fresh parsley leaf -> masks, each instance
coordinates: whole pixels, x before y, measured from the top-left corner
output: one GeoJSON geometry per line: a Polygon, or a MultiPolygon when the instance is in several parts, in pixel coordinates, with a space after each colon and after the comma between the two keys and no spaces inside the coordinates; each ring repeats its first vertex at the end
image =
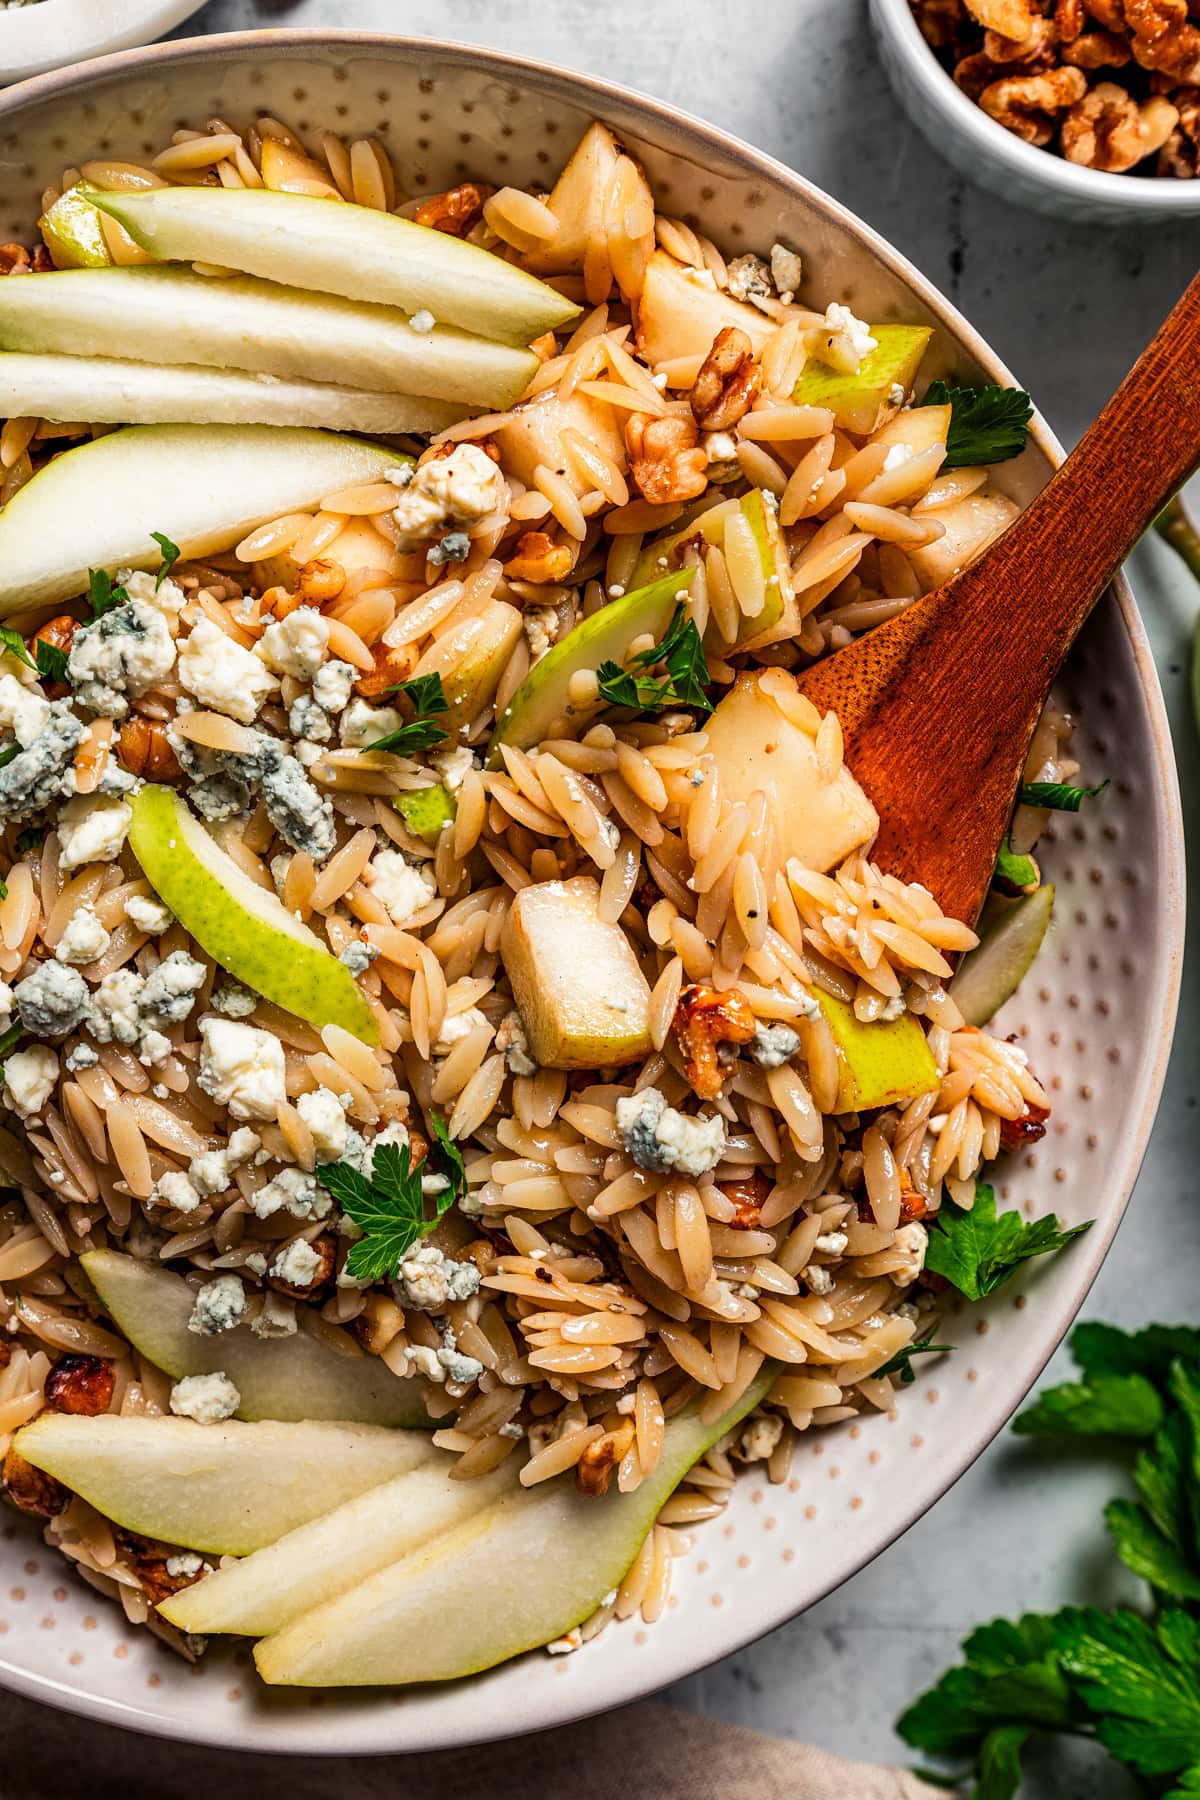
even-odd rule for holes
{"type": "Polygon", "coordinates": [[[1137,1333],[1128,1333],[1108,1324],[1088,1322],[1077,1326],[1071,1336],[1070,1346],[1073,1357],[1087,1375],[1137,1373],[1161,1385],[1165,1382],[1175,1361],[1200,1363],[1200,1330],[1184,1326],[1152,1325],[1137,1333]]]}
{"type": "Polygon", "coordinates": [[[394,1276],[409,1248],[428,1234],[465,1190],[465,1170],[460,1153],[449,1138],[442,1120],[431,1112],[430,1125],[440,1149],[439,1161],[447,1166],[434,1169],[432,1156],[413,1169],[409,1145],[384,1144],[374,1151],[369,1178],[348,1162],[317,1164],[318,1178],[364,1235],[352,1246],[346,1267],[353,1278],[370,1283],[394,1276]],[[441,1192],[425,1195],[423,1177],[436,1173],[444,1174],[448,1183],[441,1192]],[[432,1216],[427,1216],[426,1205],[432,1205],[432,1216]]]}
{"type": "Polygon", "coordinates": [[[8,893],[7,884],[0,878],[0,900],[7,899],[8,893]]]}
{"type": "Polygon", "coordinates": [[[1020,1754],[1031,1734],[1029,1726],[1013,1724],[996,1728],[984,1739],[978,1754],[977,1771],[978,1779],[969,1800],[1012,1800],[1019,1790],[1022,1776],[1020,1754]]]}
{"type": "Polygon", "coordinates": [[[6,1057],[9,1052],[14,1049],[24,1034],[24,1029],[19,1021],[15,1021],[0,1036],[0,1058],[6,1057]]]}
{"type": "Polygon", "coordinates": [[[1092,1608],[1071,1609],[1059,1615],[1058,1639],[1063,1669],[1074,1678],[1078,1694],[1096,1718],[1096,1734],[1111,1753],[1143,1775],[1169,1775],[1200,1762],[1200,1622],[1178,1610],[1167,1610],[1154,1624],[1125,1609],[1106,1614],[1092,1608]]]}
{"type": "Polygon", "coordinates": [[[917,1379],[911,1365],[913,1355],[951,1352],[955,1346],[933,1342],[935,1332],[932,1327],[925,1336],[908,1344],[874,1372],[876,1376],[899,1374],[902,1386],[911,1384],[917,1379]]]}
{"type": "Polygon", "coordinates": [[[926,1266],[943,1276],[970,1299],[982,1299],[1009,1280],[1023,1261],[1056,1251],[1090,1228],[1091,1220],[1064,1231],[1053,1212],[1028,1224],[1016,1210],[997,1215],[994,1190],[988,1185],[978,1186],[973,1207],[967,1212],[947,1200],[936,1215],[936,1225],[929,1236],[926,1266]]]}
{"type": "Polygon", "coordinates": [[[1164,1407],[1154,1386],[1139,1374],[1103,1375],[1081,1382],[1064,1384],[1044,1390],[1032,1406],[1016,1418],[1012,1428],[1020,1435],[1041,1435],[1110,1436],[1140,1438],[1151,1438],[1163,1423],[1164,1407]]]}
{"type": "Polygon", "coordinates": [[[1185,1771],[1172,1789],[1164,1796],[1162,1800],[1195,1800],[1200,1794],[1200,1764],[1185,1771]]]}
{"type": "Polygon", "coordinates": [[[1191,1566],[1186,1556],[1162,1534],[1141,1505],[1124,1499],[1115,1499],[1106,1506],[1104,1516],[1118,1556],[1133,1571],[1161,1593],[1177,1600],[1200,1600],[1200,1572],[1191,1566]]]}
{"type": "Polygon", "coordinates": [[[39,638],[35,640],[36,666],[40,678],[46,681],[66,681],[68,671],[68,653],[58,646],[39,638]]]}
{"type": "Polygon", "coordinates": [[[1018,791],[1017,804],[1072,813],[1078,813],[1085,798],[1098,798],[1110,784],[1107,780],[1093,787],[1084,787],[1063,783],[1039,782],[1022,785],[1018,791]]]}
{"type": "Polygon", "coordinates": [[[155,591],[159,590],[170,574],[181,553],[180,548],[164,534],[157,532],[151,532],[151,537],[158,545],[162,553],[163,559],[156,576],[155,591]]]}
{"type": "Polygon", "coordinates": [[[47,826],[35,826],[23,830],[15,840],[15,848],[18,853],[24,854],[38,847],[46,836],[47,826]]]}
{"type": "Polygon", "coordinates": [[[994,1728],[1015,1725],[1067,1729],[1074,1719],[1070,1690],[1060,1667],[1054,1617],[1027,1615],[1017,1621],[997,1620],[976,1630],[963,1644],[964,1663],[951,1669],[901,1716],[896,1728],[908,1744],[938,1756],[971,1755],[994,1728]]]}
{"type": "Polygon", "coordinates": [[[1026,894],[1036,891],[1040,884],[1040,869],[1032,856],[1015,852],[1012,848],[1010,840],[1007,834],[1001,844],[997,857],[993,879],[1003,891],[1014,894],[1026,894]]]}
{"type": "Polygon", "coordinates": [[[0,768],[5,767],[20,754],[21,747],[18,743],[14,742],[0,749],[0,768]]]}
{"type": "Polygon", "coordinates": [[[89,599],[94,620],[119,606],[127,603],[129,598],[127,591],[121,585],[114,585],[111,578],[105,570],[91,569],[89,573],[89,599]]]}
{"type": "Polygon", "coordinates": [[[436,721],[438,716],[449,713],[449,703],[444,693],[440,675],[436,673],[396,685],[387,692],[402,694],[414,708],[414,719],[362,748],[373,751],[388,751],[399,754],[417,754],[447,741],[449,733],[436,721]]]}
{"type": "Polygon", "coordinates": [[[943,469],[991,464],[1016,457],[1024,449],[1033,410],[1029,395],[1021,389],[1007,389],[991,384],[977,388],[951,387],[943,380],[935,380],[926,391],[922,405],[950,404],[952,410],[943,469]]]}
{"type": "Polygon", "coordinates": [[[1147,1513],[1164,1537],[1178,1549],[1185,1549],[1193,1539],[1191,1495],[1189,1491],[1188,1474],[1191,1457],[1191,1430],[1185,1415],[1173,1411],[1148,1448],[1140,1451],[1134,1463],[1133,1482],[1147,1513]]]}
{"type": "Polygon", "coordinates": [[[689,708],[706,716],[714,709],[705,691],[710,679],[701,636],[682,603],[677,606],[665,636],[658,643],[631,658],[626,668],[609,659],[600,664],[596,671],[600,695],[609,704],[637,711],[655,713],[675,707],[689,708]],[[649,672],[662,665],[666,674],[656,676],[649,672]]]}
{"type": "Polygon", "coordinates": [[[21,633],[8,627],[0,627],[0,649],[11,653],[19,660],[31,668],[36,666],[21,633]]]}

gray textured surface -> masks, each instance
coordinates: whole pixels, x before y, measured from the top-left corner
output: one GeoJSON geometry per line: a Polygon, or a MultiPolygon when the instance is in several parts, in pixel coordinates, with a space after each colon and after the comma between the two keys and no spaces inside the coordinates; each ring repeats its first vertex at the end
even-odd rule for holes
{"type": "MultiPolygon", "coordinates": [[[[868,34],[865,0],[612,0],[445,0],[437,7],[405,0],[212,0],[185,31],[234,29],[251,25],[346,25],[443,36],[531,54],[622,80],[731,129],[805,173],[878,228],[951,294],[1026,383],[1061,438],[1073,442],[1136,355],[1197,266],[1197,232],[1183,226],[1148,234],[1070,230],[999,204],[942,164],[900,117],[868,34]]],[[[1113,1480],[1069,1463],[1056,1467],[1000,1441],[920,1526],[822,1605],[752,1649],[683,1684],[669,1696],[688,1707],[864,1757],[901,1754],[889,1726],[900,1705],[950,1660],[964,1631],[990,1614],[1108,1596],[1097,1520],[1113,1480]]],[[[1088,1304],[1088,1314],[1127,1323],[1194,1317],[1200,1219],[1193,1186],[1200,1017],[1193,960],[1163,1113],[1131,1213],[1088,1304]]],[[[1200,845],[1197,793],[1200,759],[1186,704],[1185,657],[1198,595],[1157,542],[1139,550],[1132,571],[1167,689],[1194,843],[1200,845]]],[[[1132,1790],[1085,1762],[1068,1774],[1060,1763],[1027,1788],[1034,1798],[1114,1800],[1132,1790]]]]}

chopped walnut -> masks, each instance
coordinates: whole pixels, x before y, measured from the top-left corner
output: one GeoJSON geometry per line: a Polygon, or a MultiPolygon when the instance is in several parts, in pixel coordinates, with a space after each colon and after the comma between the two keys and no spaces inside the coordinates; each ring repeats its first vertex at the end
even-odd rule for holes
{"type": "Polygon", "coordinates": [[[0,277],[12,274],[22,274],[30,272],[32,266],[30,252],[18,243],[7,243],[0,246],[0,277]]]}
{"type": "Polygon", "coordinates": [[[1087,22],[1087,11],[1083,0],[1056,0],[1054,11],[1054,25],[1060,42],[1065,45],[1073,43],[1084,30],[1087,22]]]}
{"type": "Polygon", "coordinates": [[[482,217],[485,202],[496,191],[489,184],[467,182],[431,197],[420,206],[414,216],[415,223],[458,237],[464,237],[482,217]]]}
{"type": "Polygon", "coordinates": [[[718,1183],[718,1190],[735,1208],[734,1217],[727,1222],[730,1228],[736,1230],[754,1230],[759,1228],[762,1207],[771,1192],[771,1182],[761,1170],[756,1169],[748,1175],[736,1180],[718,1183]]]}
{"type": "Polygon", "coordinates": [[[632,1429],[623,1429],[619,1432],[608,1432],[585,1447],[576,1467],[576,1484],[580,1492],[591,1497],[601,1497],[607,1493],[613,1474],[626,1450],[632,1435],[632,1429]]]}
{"type": "Polygon", "coordinates": [[[372,646],[371,652],[375,662],[372,669],[357,676],[354,682],[354,690],[366,699],[378,697],[410,678],[419,660],[419,655],[414,644],[392,648],[381,641],[372,646]]]}
{"type": "Polygon", "coordinates": [[[698,1098],[712,1100],[719,1094],[732,1058],[728,1053],[722,1056],[720,1046],[746,1044],[754,1037],[757,1021],[743,993],[737,987],[721,990],[695,982],[683,988],[671,1026],[683,1054],[685,1075],[698,1098]]]}
{"type": "Polygon", "coordinates": [[[998,32],[1010,38],[1024,38],[1032,27],[1033,13],[1030,0],[966,0],[966,9],[974,19],[986,29],[998,32]]]}
{"type": "Polygon", "coordinates": [[[36,1468],[10,1447],[0,1468],[0,1493],[19,1510],[36,1517],[54,1518],[65,1510],[71,1499],[70,1492],[51,1476],[36,1468]]]}
{"type": "Polygon", "coordinates": [[[1027,1102],[1023,1113],[1015,1120],[1002,1120],[1000,1132],[1000,1145],[1003,1150],[1012,1151],[1038,1141],[1046,1135],[1045,1121],[1049,1116],[1049,1109],[1027,1102]]]}
{"type": "Polygon", "coordinates": [[[1102,67],[1115,68],[1126,66],[1132,59],[1132,52],[1127,41],[1123,36],[1098,28],[1082,34],[1062,48],[1063,63],[1088,71],[1094,71],[1102,67]]]}
{"type": "Polygon", "coordinates": [[[699,443],[699,433],[695,421],[678,416],[656,417],[641,413],[630,414],[625,430],[625,441],[633,480],[642,496],[653,504],[666,504],[698,498],[708,487],[707,452],[699,443]]]}
{"type": "Polygon", "coordinates": [[[1116,173],[1130,169],[1145,156],[1161,148],[1178,122],[1178,113],[1168,100],[1158,99],[1145,102],[1148,122],[1143,126],[1142,109],[1127,90],[1112,82],[1102,82],[1093,87],[1068,113],[1062,124],[1062,146],[1065,157],[1074,163],[1116,173]]]}
{"type": "Polygon", "coordinates": [[[999,65],[1036,65],[1037,71],[1052,66],[1056,39],[1055,27],[1050,19],[1035,18],[1029,31],[1023,38],[1011,39],[992,31],[985,32],[983,40],[983,53],[999,65]]]}
{"type": "Polygon", "coordinates": [[[112,1361],[89,1355],[65,1354],[58,1358],[46,1381],[45,1394],[47,1406],[55,1411],[80,1416],[95,1416],[108,1412],[115,1386],[115,1369],[112,1361]]]}
{"type": "Polygon", "coordinates": [[[183,773],[167,734],[167,725],[159,720],[150,720],[136,713],[121,725],[117,746],[117,759],[130,774],[141,776],[150,781],[170,783],[181,781],[183,773]]]}
{"type": "Polygon", "coordinates": [[[727,431],[742,419],[753,403],[761,383],[761,374],[754,361],[752,344],[746,333],[735,327],[725,327],[717,333],[708,355],[700,367],[690,395],[691,409],[698,425],[705,431],[727,431]]]}
{"type": "Polygon", "coordinates": [[[527,531],[519,538],[513,555],[503,568],[509,580],[521,580],[537,585],[563,582],[574,567],[575,553],[570,546],[558,543],[543,531],[527,531]]]}
{"type": "Polygon", "coordinates": [[[314,1254],[320,1258],[319,1266],[314,1270],[311,1281],[303,1285],[289,1281],[279,1276],[269,1276],[267,1285],[278,1293],[294,1300],[311,1300],[319,1295],[332,1279],[336,1265],[336,1241],[331,1233],[322,1233],[309,1245],[314,1254]]]}
{"type": "Polygon", "coordinates": [[[114,1539],[127,1567],[136,1578],[143,1591],[155,1605],[194,1583],[211,1569],[200,1557],[187,1553],[174,1552],[164,1545],[118,1525],[114,1531],[114,1539]]]}
{"type": "Polygon", "coordinates": [[[1050,73],[1004,78],[983,89],[979,104],[988,115],[1026,141],[1040,147],[1047,145],[1053,137],[1055,115],[1080,101],[1087,92],[1087,81],[1082,71],[1064,66],[1050,73]]]}

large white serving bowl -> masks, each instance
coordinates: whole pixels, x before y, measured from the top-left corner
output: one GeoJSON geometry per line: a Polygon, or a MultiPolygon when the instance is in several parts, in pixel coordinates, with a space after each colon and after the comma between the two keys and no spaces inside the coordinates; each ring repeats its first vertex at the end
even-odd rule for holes
{"type": "Polygon", "coordinates": [[[1111,173],[1074,164],[1057,154],[1031,145],[988,116],[954,81],[922,36],[909,0],[869,0],[883,63],[906,113],[936,151],[956,169],[1009,201],[1015,201],[1071,224],[1113,226],[1148,225],[1189,217],[1200,226],[1200,181],[1131,173],[1111,173]]]}
{"type": "MultiPolygon", "coordinates": [[[[78,1714],[167,1736],[235,1747],[314,1754],[428,1749],[551,1726],[647,1693],[745,1645],[826,1595],[925,1513],[1003,1426],[1061,1339],[1103,1260],[1129,1196],[1159,1099],[1176,1005],[1184,918],[1181,822],[1171,746],[1150,652],[1127,585],[1121,579],[1097,609],[1064,676],[1064,694],[1081,715],[1080,748],[1088,778],[1113,777],[1102,804],[1057,825],[1044,865],[1058,887],[1057,923],[1031,977],[1003,1015],[1003,1029],[1020,1034],[1056,1104],[1049,1136],[998,1172],[1005,1204],[1097,1223],[1063,1255],[1034,1266],[983,1309],[951,1311],[946,1328],[960,1347],[903,1395],[895,1413],[802,1439],[789,1482],[773,1488],[751,1468],[726,1514],[696,1530],[690,1554],[677,1564],[676,1599],[657,1626],[617,1625],[575,1656],[531,1655],[466,1683],[394,1693],[287,1694],[260,1687],[245,1652],[219,1651],[191,1670],[94,1594],[41,1545],[31,1521],[0,1525],[0,1682],[78,1714]]],[[[0,237],[31,241],[40,190],[67,161],[152,150],[178,126],[217,114],[241,121],[264,109],[299,128],[376,131],[389,145],[408,193],[432,192],[472,174],[504,182],[545,183],[593,115],[605,118],[645,162],[663,210],[699,221],[726,250],[767,249],[778,236],[802,250],[811,300],[847,299],[866,318],[922,320],[935,327],[934,367],[973,380],[1011,378],[965,319],[879,236],[790,170],[708,126],[614,85],[480,50],[347,32],[263,32],[175,43],[38,79],[0,98],[0,157],[9,173],[0,205],[0,237]]],[[[1028,501],[1062,454],[1040,421],[1025,453],[1000,471],[1012,496],[1028,501]]]]}

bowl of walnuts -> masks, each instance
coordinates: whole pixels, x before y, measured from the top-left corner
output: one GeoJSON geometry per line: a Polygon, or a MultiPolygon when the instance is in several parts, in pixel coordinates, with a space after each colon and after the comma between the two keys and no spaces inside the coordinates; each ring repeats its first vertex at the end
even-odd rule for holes
{"type": "Polygon", "coordinates": [[[1200,215],[1200,3],[1196,0],[870,0],[889,76],[912,120],[957,167],[1003,195],[1065,220],[1113,225],[1200,215]]]}

